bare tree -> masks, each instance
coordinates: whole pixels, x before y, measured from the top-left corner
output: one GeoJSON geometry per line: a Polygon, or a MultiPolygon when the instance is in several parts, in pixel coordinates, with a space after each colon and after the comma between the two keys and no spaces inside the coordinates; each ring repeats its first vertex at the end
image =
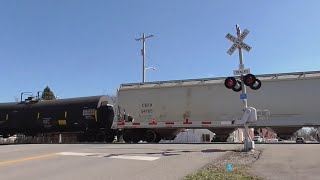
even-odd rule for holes
{"type": "Polygon", "coordinates": [[[296,132],[295,132],[293,137],[294,139],[298,137],[302,137],[306,140],[313,140],[317,139],[317,129],[316,129],[312,127],[313,128],[303,128],[296,132]]]}
{"type": "Polygon", "coordinates": [[[313,140],[317,139],[317,129],[315,128],[311,128],[309,133],[310,135],[310,139],[313,140]]]}
{"type": "Polygon", "coordinates": [[[16,96],[14,96],[15,102],[20,102],[20,97],[16,96]]]}

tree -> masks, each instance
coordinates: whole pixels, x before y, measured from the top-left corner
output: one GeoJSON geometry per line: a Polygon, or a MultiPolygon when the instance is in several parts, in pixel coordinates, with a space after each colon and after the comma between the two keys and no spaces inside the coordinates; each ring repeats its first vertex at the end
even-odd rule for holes
{"type": "Polygon", "coordinates": [[[316,128],[311,128],[309,132],[311,139],[310,137],[311,141],[313,139],[317,140],[315,139],[318,139],[317,135],[318,131],[316,128]]]}
{"type": "Polygon", "coordinates": [[[20,102],[20,97],[16,96],[14,96],[15,102],[20,102]]]}
{"type": "Polygon", "coordinates": [[[303,128],[298,131],[294,133],[293,139],[296,139],[298,137],[302,137],[306,140],[312,140],[317,139],[317,129],[313,128],[303,128]]]}
{"type": "Polygon", "coordinates": [[[46,86],[43,91],[42,94],[41,99],[47,100],[51,100],[56,99],[55,95],[54,94],[48,86],[46,86]]]}

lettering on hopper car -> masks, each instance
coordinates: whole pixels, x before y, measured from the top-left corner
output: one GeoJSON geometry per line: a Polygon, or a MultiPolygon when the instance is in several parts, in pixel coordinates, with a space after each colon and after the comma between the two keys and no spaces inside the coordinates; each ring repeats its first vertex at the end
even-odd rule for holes
{"type": "Polygon", "coordinates": [[[152,103],[143,103],[142,106],[143,108],[152,107],[152,103]]]}
{"type": "Polygon", "coordinates": [[[149,114],[153,113],[153,109],[143,109],[142,111],[141,109],[141,114],[149,114]]]}

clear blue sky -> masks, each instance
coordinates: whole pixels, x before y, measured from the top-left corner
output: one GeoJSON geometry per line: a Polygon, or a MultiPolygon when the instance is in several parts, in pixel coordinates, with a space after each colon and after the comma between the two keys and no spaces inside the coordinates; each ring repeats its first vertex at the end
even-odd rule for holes
{"type": "Polygon", "coordinates": [[[30,0],[26,1],[9,0],[0,2],[0,59],[1,65],[0,78],[1,90],[0,101],[13,101],[15,96],[19,97],[20,92],[41,90],[48,85],[61,98],[107,94],[114,94],[121,83],[141,82],[142,78],[141,65],[141,43],[134,40],[144,33],[156,36],[147,41],[147,66],[157,67],[156,71],[147,71],[147,81],[216,77],[232,75],[232,70],[238,68],[238,55],[229,56],[226,52],[232,43],[225,38],[226,33],[235,34],[235,24],[240,24],[241,29],[247,28],[251,32],[244,41],[253,47],[250,53],[244,53],[244,61],[254,74],[276,73],[285,72],[320,70],[320,52],[319,48],[320,36],[320,1],[316,0],[312,1],[288,0],[278,1],[212,1],[170,0],[156,1],[144,0],[102,1],[64,0],[30,0]]]}

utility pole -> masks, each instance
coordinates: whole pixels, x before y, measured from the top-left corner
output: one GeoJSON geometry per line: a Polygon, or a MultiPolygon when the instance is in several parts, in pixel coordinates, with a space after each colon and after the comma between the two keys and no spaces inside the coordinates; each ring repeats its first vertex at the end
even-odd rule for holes
{"type": "Polygon", "coordinates": [[[134,39],[137,41],[141,41],[142,39],[143,46],[141,52],[143,60],[142,67],[142,73],[143,71],[142,76],[142,80],[143,84],[145,82],[146,74],[146,67],[145,63],[146,65],[145,58],[145,41],[148,37],[149,38],[153,37],[153,35],[145,36],[145,35],[143,32],[142,38],[134,39]]]}

